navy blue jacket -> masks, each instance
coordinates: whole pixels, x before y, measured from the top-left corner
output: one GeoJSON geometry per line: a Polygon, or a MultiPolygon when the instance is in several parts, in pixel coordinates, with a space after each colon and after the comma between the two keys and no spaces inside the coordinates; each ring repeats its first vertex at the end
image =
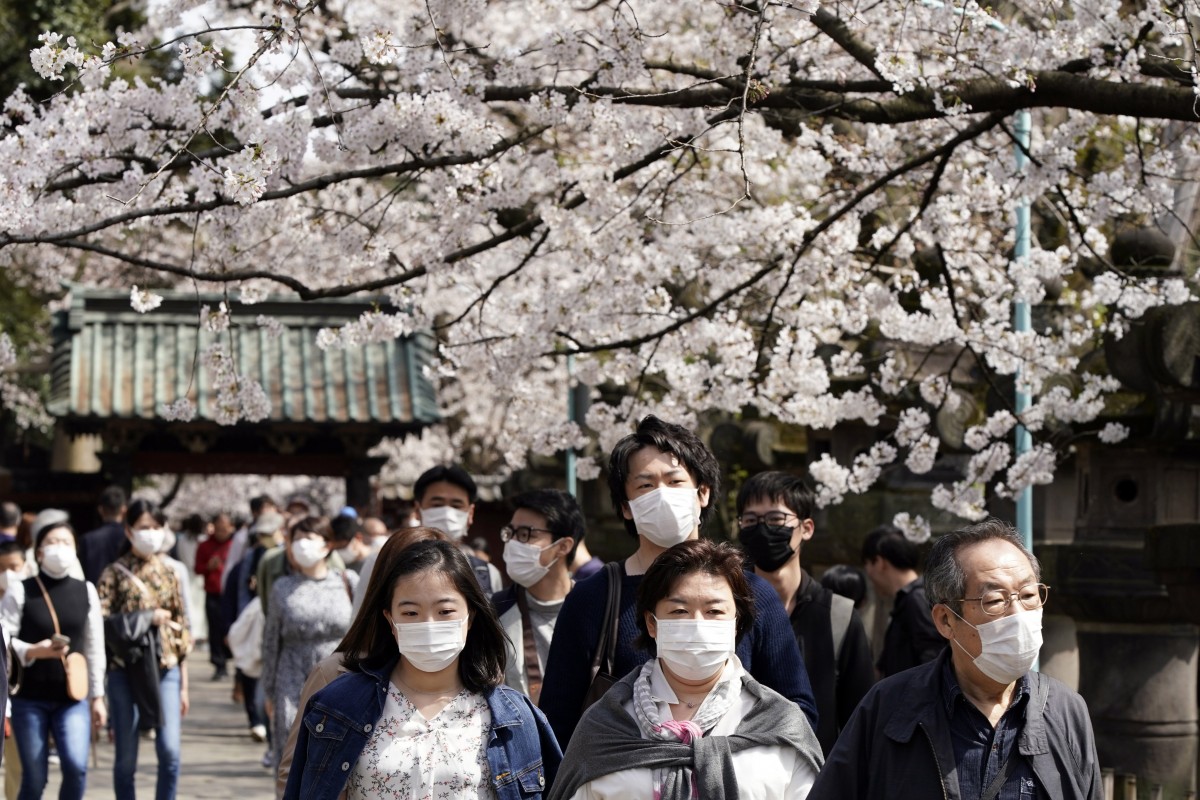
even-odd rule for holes
{"type": "MultiPolygon", "coordinates": [[[[315,694],[304,710],[284,797],[294,800],[335,800],[345,787],[351,771],[367,743],[374,725],[382,715],[389,679],[399,657],[379,667],[346,673],[315,694]]],[[[499,800],[537,800],[548,790],[562,760],[562,753],[543,714],[523,695],[501,684],[485,696],[492,719],[487,752],[493,787],[499,800]]]]}

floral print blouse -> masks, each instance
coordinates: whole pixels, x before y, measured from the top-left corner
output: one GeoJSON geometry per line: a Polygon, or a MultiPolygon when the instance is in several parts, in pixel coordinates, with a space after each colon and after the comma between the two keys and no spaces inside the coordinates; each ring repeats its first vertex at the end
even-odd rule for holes
{"type": "Polygon", "coordinates": [[[161,656],[161,668],[168,669],[174,667],[184,659],[191,649],[191,640],[179,582],[173,569],[158,557],[144,559],[131,551],[104,569],[97,584],[102,616],[162,608],[171,612],[171,619],[160,628],[161,656]],[[141,583],[132,579],[118,565],[134,575],[141,583]]]}
{"type": "Polygon", "coordinates": [[[366,800],[370,798],[410,798],[417,800],[495,800],[486,750],[491,721],[489,708],[483,695],[463,690],[432,719],[427,721],[397,687],[389,684],[383,711],[366,746],[352,770],[347,787],[348,800],[366,800]]]}

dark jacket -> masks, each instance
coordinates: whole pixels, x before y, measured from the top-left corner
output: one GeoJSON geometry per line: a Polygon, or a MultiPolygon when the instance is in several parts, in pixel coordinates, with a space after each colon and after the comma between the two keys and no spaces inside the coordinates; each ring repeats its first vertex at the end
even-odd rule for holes
{"type": "Polygon", "coordinates": [[[97,585],[103,570],[119,557],[123,546],[126,541],[125,528],[121,522],[109,522],[83,535],[79,540],[80,561],[86,580],[97,585]]]}
{"type": "MultiPolygon", "coordinates": [[[[340,676],[310,699],[299,723],[297,742],[284,794],[285,800],[334,800],[345,787],[348,777],[369,739],[374,725],[382,714],[390,676],[398,659],[392,659],[387,664],[340,676]]],[[[544,716],[523,695],[501,684],[487,693],[486,699],[492,718],[486,751],[497,800],[538,800],[551,785],[563,756],[544,716]]]]}
{"type": "Polygon", "coordinates": [[[931,616],[931,608],[924,590],[923,577],[916,580],[899,590],[895,598],[890,623],[885,633],[883,649],[878,664],[881,674],[887,677],[932,660],[947,647],[947,642],[936,629],[931,616]]]}
{"type": "Polygon", "coordinates": [[[830,752],[840,730],[844,728],[858,704],[874,683],[875,675],[868,638],[858,612],[853,610],[840,652],[835,654],[831,616],[832,592],[810,576],[806,571],[802,571],[801,582],[790,619],[811,682],[819,716],[815,732],[825,755],[830,752]]]}
{"type": "MultiPolygon", "coordinates": [[[[960,794],[949,720],[940,677],[950,653],[947,649],[936,660],[879,682],[866,696],[840,736],[809,796],[809,800],[893,800],[941,798],[959,800],[960,794]]],[[[1033,672],[1028,673],[1031,697],[1017,745],[1018,752],[1028,759],[1044,797],[1060,800],[1100,800],[1100,775],[1094,738],[1086,704],[1080,696],[1052,678],[1033,672]]]]}

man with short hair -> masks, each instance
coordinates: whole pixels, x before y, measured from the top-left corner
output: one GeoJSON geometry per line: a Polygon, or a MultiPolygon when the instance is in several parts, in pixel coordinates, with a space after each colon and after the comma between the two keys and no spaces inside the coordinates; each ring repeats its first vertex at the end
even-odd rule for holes
{"type": "Polygon", "coordinates": [[[877,664],[881,677],[886,677],[934,659],[945,647],[945,642],[933,623],[923,581],[917,571],[920,562],[919,549],[898,529],[888,524],[872,530],[865,539],[862,551],[864,569],[877,595],[894,600],[891,616],[884,638],[884,645],[877,664]]]}
{"type": "Polygon", "coordinates": [[[231,570],[241,561],[250,546],[251,530],[256,520],[264,513],[278,513],[278,507],[272,498],[264,494],[249,499],[250,519],[236,530],[232,539],[226,564],[220,576],[222,591],[228,582],[231,570]]]}
{"type": "Polygon", "coordinates": [[[7,542],[15,542],[22,517],[21,507],[12,502],[2,502],[0,506],[0,544],[7,542]]]}
{"type": "Polygon", "coordinates": [[[125,491],[119,486],[113,485],[106,488],[101,494],[97,510],[102,521],[102,525],[80,537],[78,545],[80,560],[86,580],[94,584],[98,583],[101,574],[105,568],[116,560],[126,539],[124,516],[126,511],[127,497],[125,491]]]}
{"type": "Polygon", "coordinates": [[[369,545],[365,542],[365,535],[363,525],[356,513],[352,516],[344,510],[330,522],[333,536],[329,547],[336,550],[347,568],[357,573],[361,574],[366,559],[372,552],[369,545]]]}
{"type": "MultiPolygon", "coordinates": [[[[720,469],[715,457],[694,432],[647,415],[638,425],[636,431],[620,440],[611,452],[608,467],[609,490],[616,511],[624,517],[626,530],[638,541],[638,550],[628,559],[576,584],[563,605],[550,649],[540,704],[564,749],[578,723],[592,679],[592,664],[598,648],[610,589],[610,570],[615,570],[613,588],[619,608],[618,634],[614,652],[613,677],[619,679],[650,659],[649,653],[633,645],[638,633],[635,617],[636,593],[648,568],[657,556],[676,544],[698,537],[701,525],[712,515],[712,498],[719,496],[720,469]]],[[[817,716],[812,690],[783,606],[768,584],[751,572],[746,576],[755,597],[756,619],[735,650],[744,668],[759,681],[800,705],[816,728],[817,716]]]]}
{"type": "Polygon", "coordinates": [[[234,622],[232,618],[227,619],[222,610],[221,602],[222,594],[221,579],[231,552],[231,541],[234,534],[234,527],[228,513],[221,512],[212,517],[212,534],[198,545],[193,566],[195,574],[203,578],[205,594],[205,613],[208,629],[209,658],[214,668],[213,681],[227,677],[227,663],[231,655],[225,642],[228,625],[234,622]]]}
{"type": "Polygon", "coordinates": [[[815,730],[823,751],[827,755],[857,705],[875,681],[869,641],[853,602],[824,587],[801,566],[802,544],[814,536],[813,497],[801,478],[780,471],[758,473],[744,482],[737,495],[739,540],[755,568],[755,573],[771,585],[783,603],[802,654],[816,700],[820,721],[815,730]]]}
{"type": "Polygon", "coordinates": [[[441,530],[461,549],[468,559],[485,594],[490,595],[502,589],[502,580],[498,569],[479,558],[466,543],[466,535],[473,521],[477,494],[476,483],[460,465],[439,465],[428,470],[419,477],[414,485],[414,498],[421,525],[441,530]]]}
{"type": "Polygon", "coordinates": [[[509,524],[501,530],[501,539],[505,542],[502,558],[508,575],[515,583],[492,596],[492,601],[507,635],[505,683],[530,697],[536,704],[540,695],[541,682],[558,614],[573,584],[569,567],[576,548],[586,534],[584,517],[576,499],[569,493],[555,489],[541,489],[522,493],[511,500],[514,510],[509,524]]]}
{"type": "Polygon", "coordinates": [[[1082,698],[1059,682],[1031,670],[1041,647],[1042,608],[1049,588],[1040,583],[1040,564],[1008,523],[993,519],[938,537],[929,556],[924,580],[937,630],[950,645],[934,660],[881,681],[868,693],[842,733],[810,793],[810,800],[897,800],[932,797],[1067,800],[1098,800],[1102,795],[1095,742],[1088,710],[1082,698]]]}

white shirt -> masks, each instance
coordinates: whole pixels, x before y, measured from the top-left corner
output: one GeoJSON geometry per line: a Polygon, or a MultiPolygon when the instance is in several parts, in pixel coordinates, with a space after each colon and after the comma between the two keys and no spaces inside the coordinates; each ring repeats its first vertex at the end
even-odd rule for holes
{"type": "MultiPolygon", "coordinates": [[[[69,650],[83,653],[88,665],[89,698],[101,698],[105,696],[106,657],[103,622],[97,590],[92,583],[87,582],[88,611],[83,642],[70,642],[69,650]]],[[[23,582],[11,582],[0,604],[0,623],[11,642],[12,652],[23,666],[29,666],[35,660],[28,657],[28,650],[38,642],[25,642],[16,638],[20,628],[26,596],[23,582]]]]}
{"type": "MultiPolygon", "coordinates": [[[[739,795],[744,800],[802,800],[806,798],[816,778],[816,771],[791,748],[774,746],[748,749],[732,755],[733,770],[737,778],[739,795]]],[[[653,779],[651,769],[631,769],[608,774],[583,785],[573,796],[573,800],[630,800],[634,798],[653,798],[653,779]]],[[[742,686],[729,711],[720,719],[707,736],[725,736],[735,733],[738,726],[754,705],[755,698],[742,686]]],[[[656,702],[659,718],[665,720],[672,718],[669,704],[678,702],[678,698],[664,676],[656,658],[650,677],[651,696],[656,702]]],[[[745,672],[735,655],[728,662],[719,682],[736,680],[740,685],[745,672]]],[[[632,698],[623,706],[628,714],[634,717],[634,702],[632,698]]]]}
{"type": "Polygon", "coordinates": [[[355,764],[347,783],[347,800],[380,800],[386,798],[402,800],[495,800],[486,749],[491,727],[490,711],[484,696],[463,690],[428,722],[400,691],[389,682],[383,711],[366,745],[355,764]]]}

